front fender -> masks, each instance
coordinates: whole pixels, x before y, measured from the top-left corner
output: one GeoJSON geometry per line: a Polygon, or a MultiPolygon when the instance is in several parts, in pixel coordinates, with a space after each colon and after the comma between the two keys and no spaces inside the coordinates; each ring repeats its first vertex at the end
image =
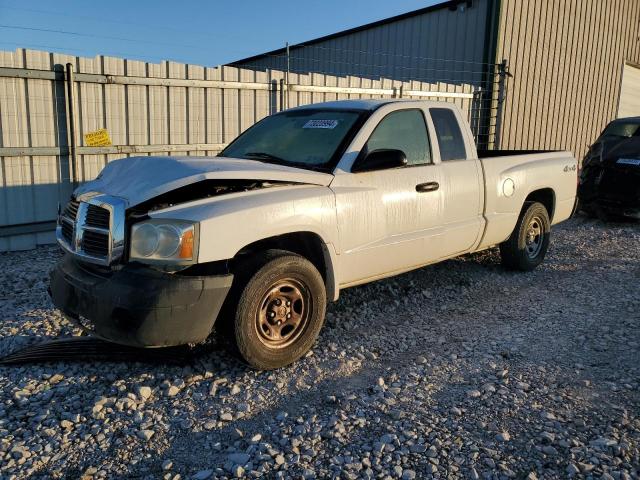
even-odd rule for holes
{"type": "MultiPolygon", "coordinates": [[[[186,220],[200,223],[200,234],[198,263],[212,262],[232,258],[247,245],[268,238],[295,232],[310,232],[316,234],[322,241],[325,246],[325,260],[331,271],[327,273],[327,281],[338,285],[338,276],[336,268],[338,237],[334,194],[328,187],[305,185],[289,185],[226,195],[204,199],[153,212],[149,217],[186,220]]],[[[337,286],[335,292],[330,298],[337,295],[337,286]]]]}

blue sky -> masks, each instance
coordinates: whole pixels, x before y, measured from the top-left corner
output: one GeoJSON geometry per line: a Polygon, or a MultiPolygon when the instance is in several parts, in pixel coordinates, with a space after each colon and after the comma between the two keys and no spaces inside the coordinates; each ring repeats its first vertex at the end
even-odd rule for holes
{"type": "Polygon", "coordinates": [[[44,0],[0,0],[0,50],[14,50],[20,47],[68,53],[81,56],[107,55],[152,61],[169,60],[193,64],[214,65],[225,63],[284,46],[285,42],[296,43],[434,4],[440,2],[433,0],[396,0],[389,2],[374,0],[263,0],[159,1],[115,0],[100,2],[96,1],[44,0]]]}

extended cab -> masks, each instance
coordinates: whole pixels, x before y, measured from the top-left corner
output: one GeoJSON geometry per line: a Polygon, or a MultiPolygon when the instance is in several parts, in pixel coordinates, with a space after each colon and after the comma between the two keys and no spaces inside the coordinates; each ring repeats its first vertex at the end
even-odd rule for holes
{"type": "Polygon", "coordinates": [[[549,244],[551,226],[569,218],[575,202],[577,162],[569,152],[477,152],[470,129],[456,106],[439,102],[388,100],[350,100],[298,107],[265,118],[244,132],[216,157],[131,157],[109,163],[95,180],[80,186],[59,216],[57,239],[66,253],[51,274],[51,295],[56,306],[87,330],[110,341],[139,346],[163,346],[202,342],[209,336],[216,321],[231,325],[240,354],[254,367],[268,369],[292,363],[311,348],[323,324],[327,300],[336,301],[341,289],[394,275],[466,253],[499,246],[505,267],[528,272],[542,262],[549,244]]]}

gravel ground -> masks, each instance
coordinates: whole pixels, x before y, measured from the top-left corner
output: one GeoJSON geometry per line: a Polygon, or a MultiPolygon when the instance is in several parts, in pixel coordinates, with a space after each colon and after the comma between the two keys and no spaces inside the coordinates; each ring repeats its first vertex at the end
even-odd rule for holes
{"type": "MultiPolygon", "coordinates": [[[[469,256],[342,292],[340,301],[330,307],[326,325],[314,350],[293,366],[273,372],[254,372],[226,353],[213,349],[188,366],[79,362],[0,368],[0,478],[216,478],[528,478],[584,477],[610,479],[640,478],[640,224],[606,224],[578,217],[555,229],[547,262],[532,274],[504,272],[495,250],[469,256]]],[[[46,293],[47,273],[60,254],[53,248],[0,255],[0,356],[42,339],[79,334],[52,307],[46,293]]]]}

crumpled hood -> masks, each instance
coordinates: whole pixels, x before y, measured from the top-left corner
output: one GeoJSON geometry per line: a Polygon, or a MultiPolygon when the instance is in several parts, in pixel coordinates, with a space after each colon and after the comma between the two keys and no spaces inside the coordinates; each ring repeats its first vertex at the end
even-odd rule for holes
{"type": "Polygon", "coordinates": [[[288,182],[326,186],[332,181],[334,175],[308,170],[272,164],[251,160],[222,157],[197,157],[145,156],[125,158],[108,163],[95,180],[86,183],[76,189],[76,196],[91,192],[98,192],[122,198],[128,201],[129,206],[133,206],[162,194],[190,184],[205,180],[255,180],[288,182]]]}

